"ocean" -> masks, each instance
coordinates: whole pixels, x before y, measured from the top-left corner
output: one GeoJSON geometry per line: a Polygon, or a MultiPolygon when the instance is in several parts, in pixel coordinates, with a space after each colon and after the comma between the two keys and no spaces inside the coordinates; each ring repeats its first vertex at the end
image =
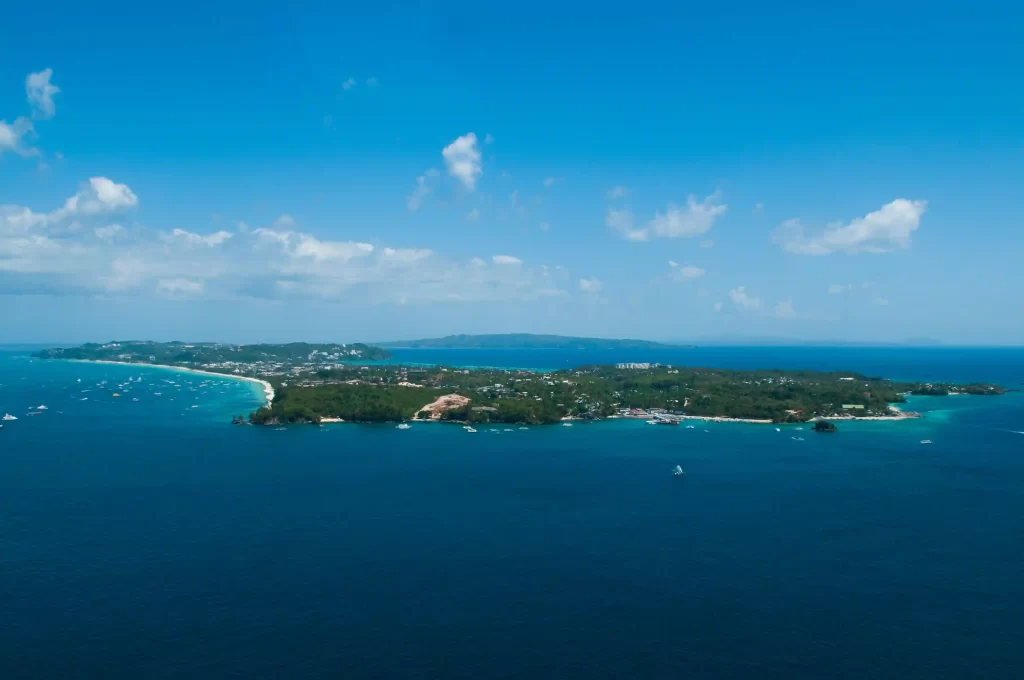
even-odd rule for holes
{"type": "MultiPolygon", "coordinates": [[[[1024,667],[1024,398],[1019,391],[1000,397],[915,398],[910,406],[927,417],[909,422],[840,423],[837,434],[821,435],[788,427],[711,423],[685,430],[625,421],[467,433],[454,425],[292,427],[284,429],[230,426],[230,418],[261,405],[259,385],[160,369],[34,360],[18,351],[0,353],[0,410],[16,416],[0,432],[0,678],[339,678],[1016,678],[1024,667]]],[[[681,365],[846,369],[901,379],[985,380],[1019,389],[1024,378],[1024,349],[700,348],[660,352],[494,351],[398,350],[396,361],[541,368],[621,361],[656,361],[681,365]]]]}

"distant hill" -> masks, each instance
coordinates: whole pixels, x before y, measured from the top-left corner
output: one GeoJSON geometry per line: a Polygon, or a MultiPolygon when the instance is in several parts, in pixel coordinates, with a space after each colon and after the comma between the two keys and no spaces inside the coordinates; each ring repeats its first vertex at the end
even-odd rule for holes
{"type": "Polygon", "coordinates": [[[430,349],[661,349],[675,347],[688,347],[684,345],[674,345],[634,339],[611,339],[529,334],[493,334],[489,335],[454,335],[440,338],[374,343],[378,347],[430,349]]]}

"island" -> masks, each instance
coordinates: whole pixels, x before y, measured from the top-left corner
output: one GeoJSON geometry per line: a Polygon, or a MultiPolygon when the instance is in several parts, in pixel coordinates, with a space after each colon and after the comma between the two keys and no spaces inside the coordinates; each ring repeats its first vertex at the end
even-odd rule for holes
{"type": "MultiPolygon", "coordinates": [[[[272,404],[250,414],[250,421],[257,424],[314,423],[340,421],[369,423],[414,420],[464,423],[547,424],[573,420],[598,420],[610,418],[641,418],[653,424],[672,425],[691,419],[763,423],[804,423],[819,420],[902,420],[920,415],[898,408],[908,396],[929,389],[925,384],[894,381],[852,373],[770,370],[741,371],[634,363],[623,363],[545,372],[452,367],[350,366],[318,371],[276,384],[277,396],[272,404]]],[[[1001,386],[980,384],[964,385],[943,384],[950,394],[998,395],[1006,391],[1001,386]]]]}
{"type": "Polygon", "coordinates": [[[513,334],[463,335],[453,335],[440,338],[423,339],[407,341],[394,341],[375,343],[380,347],[425,349],[568,349],[591,350],[629,350],[693,348],[691,345],[677,345],[631,339],[611,339],[518,333],[513,334]]]}
{"type": "MultiPolygon", "coordinates": [[[[902,420],[920,415],[900,408],[908,396],[1002,395],[1007,389],[987,383],[902,382],[850,372],[821,372],[802,370],[732,370],[632,362],[550,371],[399,365],[382,361],[390,357],[387,349],[363,344],[231,344],[132,341],[43,350],[36,357],[155,365],[213,373],[260,381],[267,390],[267,404],[247,415],[249,423],[264,425],[292,423],[437,421],[464,423],[547,424],[573,420],[636,418],[658,425],[676,425],[688,419],[782,424],[818,422],[817,431],[834,431],[835,420],[902,420]]],[[[246,420],[236,415],[231,420],[238,425],[246,420]]]]}

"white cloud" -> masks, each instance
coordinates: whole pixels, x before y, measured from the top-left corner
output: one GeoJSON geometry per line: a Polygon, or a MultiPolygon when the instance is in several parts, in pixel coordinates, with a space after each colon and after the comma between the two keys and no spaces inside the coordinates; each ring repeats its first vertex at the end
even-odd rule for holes
{"type": "Polygon", "coordinates": [[[465,218],[467,222],[472,222],[478,220],[480,216],[480,212],[478,208],[473,208],[466,216],[465,218]]]}
{"type": "Polygon", "coordinates": [[[784,319],[788,319],[795,318],[797,315],[791,298],[777,303],[774,309],[774,314],[777,318],[784,319]]]}
{"type": "Polygon", "coordinates": [[[664,213],[658,212],[648,225],[648,229],[655,235],[664,238],[686,238],[702,234],[709,230],[717,218],[726,212],[727,206],[719,203],[720,194],[717,192],[710,195],[698,203],[694,196],[688,197],[686,207],[669,206],[664,213]]]}
{"type": "Polygon", "coordinates": [[[136,206],[139,200],[125,184],[118,184],[106,178],[94,177],[75,194],[64,201],[63,206],[48,213],[37,213],[26,207],[14,205],[0,205],[0,234],[25,233],[34,229],[55,229],[62,226],[70,229],[74,228],[73,218],[89,218],[112,213],[136,206]]]}
{"type": "Polygon", "coordinates": [[[196,281],[183,278],[174,278],[172,279],[160,279],[157,283],[157,291],[174,296],[184,295],[191,296],[202,294],[204,287],[203,281],[196,281]]]}
{"type": "Polygon", "coordinates": [[[719,301],[718,301],[714,303],[713,308],[715,312],[719,312],[721,311],[723,307],[723,303],[719,301]]]}
{"type": "Polygon", "coordinates": [[[709,230],[717,218],[726,212],[727,206],[719,202],[720,194],[716,192],[698,202],[694,196],[689,196],[686,206],[680,207],[670,204],[664,212],[657,212],[644,228],[635,228],[632,211],[609,209],[606,219],[606,225],[618,232],[623,238],[633,241],[647,241],[653,237],[668,238],[686,238],[702,234],[709,230]]]}
{"type": "Polygon", "coordinates": [[[354,78],[348,77],[342,84],[343,90],[347,91],[354,87],[357,84],[354,78]]]}
{"type": "Polygon", "coordinates": [[[577,286],[564,269],[532,268],[509,254],[469,262],[449,259],[424,247],[377,246],[358,240],[339,240],[298,230],[294,218],[280,217],[272,226],[244,231],[198,232],[186,229],[156,231],[136,222],[127,230],[105,220],[108,209],[131,202],[121,190],[110,192],[88,184],[73,207],[38,213],[19,205],[0,206],[0,293],[25,290],[56,295],[77,294],[157,295],[174,298],[261,299],[277,300],[318,298],[330,301],[358,300],[360,304],[393,304],[525,301],[567,295],[577,286]],[[94,200],[104,211],[86,215],[78,208],[94,200]]]}
{"type": "Polygon", "coordinates": [[[602,282],[596,278],[585,279],[584,277],[579,280],[579,288],[581,292],[589,294],[595,294],[601,291],[602,286],[602,282]]]}
{"type": "Polygon", "coordinates": [[[761,310],[762,305],[761,301],[758,297],[750,295],[746,290],[745,286],[740,286],[731,290],[729,294],[730,298],[737,308],[749,311],[761,310]]]}
{"type": "Polygon", "coordinates": [[[33,116],[38,119],[51,119],[55,114],[55,104],[52,97],[60,92],[59,88],[53,85],[50,81],[53,73],[52,69],[48,68],[40,72],[29,74],[26,79],[26,95],[29,103],[32,108],[33,116]]]}
{"type": "Polygon", "coordinates": [[[482,175],[481,154],[478,147],[476,134],[472,132],[459,137],[442,150],[442,156],[445,162],[449,175],[459,179],[466,188],[472,192],[475,188],[477,179],[482,175]]]}
{"type": "Polygon", "coordinates": [[[34,127],[30,119],[19,117],[9,124],[4,120],[0,120],[0,156],[6,151],[10,151],[24,157],[34,156],[39,154],[38,150],[29,145],[26,140],[34,134],[34,127]]]}
{"type": "Polygon", "coordinates": [[[648,229],[634,229],[634,217],[631,211],[627,210],[619,210],[609,209],[606,218],[606,225],[610,228],[616,231],[624,238],[631,241],[644,241],[648,240],[648,229]]]}
{"type": "Polygon", "coordinates": [[[215,247],[224,243],[232,238],[233,233],[225,231],[219,231],[206,235],[202,235],[184,230],[180,229],[174,229],[166,239],[169,242],[175,242],[183,245],[187,247],[215,247]]]}
{"type": "Polygon", "coordinates": [[[680,264],[675,261],[671,260],[668,261],[669,266],[673,268],[677,268],[680,264]]]}
{"type": "Polygon", "coordinates": [[[96,237],[102,240],[108,241],[113,239],[123,232],[124,228],[118,224],[112,224],[107,226],[95,228],[94,233],[96,237]]]}
{"type": "Polygon", "coordinates": [[[608,190],[607,194],[607,198],[611,200],[619,199],[624,197],[628,194],[626,187],[618,185],[608,190]]]}
{"type": "Polygon", "coordinates": [[[700,248],[709,249],[707,248],[712,248],[714,245],[714,241],[710,240],[705,240],[700,243],[700,248]]]}
{"type": "Polygon", "coordinates": [[[878,210],[853,220],[847,224],[837,222],[827,225],[821,233],[809,237],[804,226],[798,219],[787,220],[773,234],[773,239],[789,252],[804,255],[827,255],[842,251],[849,254],[866,253],[883,253],[911,247],[911,235],[920,225],[920,220],[927,207],[927,202],[900,198],[885,205],[878,210]]]}
{"type": "Polygon", "coordinates": [[[416,177],[416,185],[411,193],[407,198],[406,203],[408,211],[413,212],[417,212],[421,208],[426,197],[431,193],[431,189],[427,182],[427,174],[416,177]]]}
{"type": "Polygon", "coordinates": [[[685,281],[694,280],[703,277],[705,274],[705,270],[699,267],[687,265],[680,268],[674,273],[677,279],[685,281]]]}

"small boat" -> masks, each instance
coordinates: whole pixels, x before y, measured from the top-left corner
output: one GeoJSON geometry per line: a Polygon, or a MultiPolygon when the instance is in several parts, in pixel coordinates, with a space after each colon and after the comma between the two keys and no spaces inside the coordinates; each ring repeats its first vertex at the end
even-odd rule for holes
{"type": "Polygon", "coordinates": [[[519,427],[519,430],[528,430],[529,428],[524,426],[523,427],[519,427]]]}
{"type": "Polygon", "coordinates": [[[514,431],[510,428],[504,428],[504,432],[511,432],[514,431]]]}
{"type": "Polygon", "coordinates": [[[649,420],[645,422],[649,425],[655,425],[659,424],[659,421],[657,420],[649,420]]]}
{"type": "Polygon", "coordinates": [[[933,443],[932,440],[927,439],[919,441],[922,444],[931,444],[933,443]]]}
{"type": "Polygon", "coordinates": [[[191,408],[196,409],[194,408],[198,408],[198,405],[193,405],[191,408]]]}
{"type": "Polygon", "coordinates": [[[779,427],[775,428],[776,432],[781,432],[781,428],[777,428],[779,427]]]}
{"type": "Polygon", "coordinates": [[[137,402],[140,400],[137,398],[133,398],[132,400],[133,402],[137,402]]]}
{"type": "Polygon", "coordinates": [[[121,396],[120,395],[119,393],[113,393],[111,396],[116,398],[121,396]]]}
{"type": "Polygon", "coordinates": [[[572,423],[567,422],[563,422],[562,425],[564,427],[572,427],[572,423]]]}
{"type": "Polygon", "coordinates": [[[36,407],[36,410],[41,411],[49,410],[48,409],[48,407],[44,405],[40,405],[36,407]]]}
{"type": "Polygon", "coordinates": [[[685,474],[683,470],[680,465],[677,465],[673,470],[673,475],[676,476],[681,476],[685,474]]]}
{"type": "Polygon", "coordinates": [[[0,416],[0,420],[5,421],[12,421],[17,420],[17,417],[11,415],[7,413],[5,413],[1,418],[0,416]]]}
{"type": "Polygon", "coordinates": [[[465,430],[470,433],[476,433],[477,431],[475,428],[471,427],[465,427],[465,430]]]}
{"type": "Polygon", "coordinates": [[[804,429],[803,427],[796,427],[795,430],[800,431],[804,429]]]}
{"type": "Polygon", "coordinates": [[[398,425],[397,424],[396,429],[402,430],[406,430],[410,429],[410,425],[406,423],[402,423],[398,425]]]}
{"type": "Polygon", "coordinates": [[[695,426],[691,425],[688,425],[684,428],[687,429],[695,429],[695,426]]]}
{"type": "Polygon", "coordinates": [[[805,440],[801,437],[794,437],[796,436],[790,438],[796,441],[803,441],[805,440]]]}

